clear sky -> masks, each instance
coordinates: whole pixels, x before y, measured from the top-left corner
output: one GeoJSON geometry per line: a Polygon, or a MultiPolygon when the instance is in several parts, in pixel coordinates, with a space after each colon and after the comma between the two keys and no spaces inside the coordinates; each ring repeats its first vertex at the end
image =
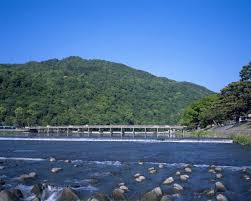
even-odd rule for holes
{"type": "Polygon", "coordinates": [[[251,0],[0,0],[0,63],[21,63],[31,60],[44,60],[52,58],[61,58],[73,55],[89,59],[103,59],[123,63],[136,68],[144,70],[157,75],[180,81],[190,81],[205,86],[211,90],[218,91],[229,83],[238,80],[241,67],[251,61],[251,0]]]}

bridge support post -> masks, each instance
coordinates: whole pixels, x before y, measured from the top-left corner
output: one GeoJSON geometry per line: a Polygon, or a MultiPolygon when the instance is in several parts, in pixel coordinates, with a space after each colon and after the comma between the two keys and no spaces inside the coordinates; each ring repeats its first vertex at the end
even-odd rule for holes
{"type": "Polygon", "coordinates": [[[69,134],[69,128],[67,128],[67,138],[69,134]]]}
{"type": "Polygon", "coordinates": [[[121,139],[123,136],[123,128],[121,128],[121,139]]]}
{"type": "Polygon", "coordinates": [[[135,129],[133,127],[133,138],[135,138],[135,129]]]}
{"type": "Polygon", "coordinates": [[[144,128],[145,138],[147,138],[146,128],[144,128]]]}
{"type": "Polygon", "coordinates": [[[159,129],[157,127],[156,136],[158,140],[159,133],[159,131],[158,133],[159,129]]]}

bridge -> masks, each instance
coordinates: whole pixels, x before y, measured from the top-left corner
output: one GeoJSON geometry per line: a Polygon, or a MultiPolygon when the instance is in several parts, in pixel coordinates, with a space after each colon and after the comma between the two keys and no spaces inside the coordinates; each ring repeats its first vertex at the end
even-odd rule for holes
{"type": "Polygon", "coordinates": [[[74,125],[70,125],[68,126],[49,126],[41,127],[43,126],[32,127],[28,127],[28,131],[37,135],[58,136],[67,136],[90,137],[133,137],[131,138],[140,137],[145,137],[143,138],[152,137],[160,137],[171,138],[184,137],[184,131],[185,127],[183,126],[156,125],[78,125],[80,126],[74,125]]]}

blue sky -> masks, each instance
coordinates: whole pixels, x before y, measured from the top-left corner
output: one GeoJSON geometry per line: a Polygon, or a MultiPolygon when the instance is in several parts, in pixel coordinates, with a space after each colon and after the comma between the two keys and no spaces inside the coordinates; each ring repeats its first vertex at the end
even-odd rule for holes
{"type": "Polygon", "coordinates": [[[74,55],[89,59],[103,59],[123,63],[136,68],[144,70],[157,75],[180,81],[190,81],[205,86],[211,90],[218,91],[229,83],[238,80],[241,67],[251,61],[251,0],[245,0],[123,0],[0,0],[0,63],[21,63],[31,60],[44,60],[52,58],[61,58],[74,55]]]}

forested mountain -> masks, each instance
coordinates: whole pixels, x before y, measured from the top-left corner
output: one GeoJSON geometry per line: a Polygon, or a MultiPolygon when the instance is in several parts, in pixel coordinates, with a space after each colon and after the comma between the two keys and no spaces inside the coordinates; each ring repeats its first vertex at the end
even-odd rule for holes
{"type": "Polygon", "coordinates": [[[99,124],[173,124],[177,123],[184,108],[192,102],[213,93],[206,88],[187,82],[177,82],[166,78],[153,76],[149,73],[131,68],[122,64],[99,60],[86,60],[79,57],[69,57],[61,60],[55,59],[39,62],[30,62],[23,64],[0,64],[0,121],[3,124],[16,124],[20,126],[39,125],[99,124]]]}

